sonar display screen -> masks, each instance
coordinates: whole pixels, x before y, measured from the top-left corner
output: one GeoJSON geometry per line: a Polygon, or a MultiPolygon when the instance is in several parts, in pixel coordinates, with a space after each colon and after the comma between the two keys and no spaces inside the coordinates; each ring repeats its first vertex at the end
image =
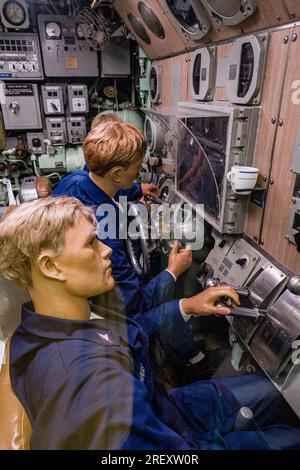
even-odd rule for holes
{"type": "Polygon", "coordinates": [[[220,218],[221,205],[225,167],[227,137],[227,133],[229,117],[220,116],[206,117],[197,117],[185,118],[184,121],[179,121],[177,156],[177,191],[189,201],[193,204],[204,204],[205,213],[218,222],[220,218]]]}

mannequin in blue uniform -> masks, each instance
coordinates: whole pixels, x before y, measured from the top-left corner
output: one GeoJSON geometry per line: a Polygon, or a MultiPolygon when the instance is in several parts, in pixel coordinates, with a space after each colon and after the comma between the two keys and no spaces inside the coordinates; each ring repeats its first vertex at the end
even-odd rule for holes
{"type": "MultiPolygon", "coordinates": [[[[126,195],[124,191],[130,191],[130,199],[134,199],[132,185],[139,173],[147,146],[145,137],[137,127],[119,122],[111,122],[98,125],[88,134],[83,147],[86,163],[90,169],[90,173],[71,174],[56,185],[53,192],[55,196],[66,195],[76,197],[86,205],[96,208],[104,204],[109,205],[115,209],[117,218],[116,238],[109,237],[101,240],[113,249],[112,260],[113,274],[118,286],[121,290],[125,305],[131,315],[137,312],[152,308],[156,282],[151,280],[145,284],[140,281],[129,259],[125,240],[119,238],[119,219],[120,209],[118,201],[120,195],[126,195]]],[[[184,266],[180,269],[175,271],[169,266],[168,271],[158,275],[169,278],[170,286],[174,286],[177,277],[185,271],[189,266],[184,266]]],[[[100,215],[97,220],[102,220],[100,215]]]]}
{"type": "MultiPolygon", "coordinates": [[[[146,183],[141,183],[138,181],[134,181],[131,187],[127,189],[120,189],[116,194],[115,199],[118,200],[120,196],[127,196],[128,201],[134,201],[139,199],[145,196],[155,196],[158,190],[157,186],[152,184],[146,183]]],[[[71,187],[75,185],[81,181],[86,177],[89,172],[89,168],[86,164],[83,170],[75,171],[67,174],[62,180],[61,184],[67,193],[71,187]]],[[[115,122],[123,122],[115,113],[107,113],[105,114],[97,115],[92,121],[90,129],[93,130],[97,126],[101,124],[105,124],[115,122]]]]}
{"type": "MultiPolygon", "coordinates": [[[[142,315],[135,321],[118,311],[118,305],[109,295],[115,283],[111,273],[111,249],[96,239],[96,222],[93,211],[72,198],[49,198],[23,204],[5,217],[0,224],[0,273],[29,290],[32,302],[23,306],[21,325],[16,330],[11,341],[10,372],[13,388],[27,411],[32,425],[31,449],[117,449],[132,450],[239,449],[300,449],[300,429],[283,423],[289,415],[279,391],[263,376],[249,375],[195,383],[181,388],[166,390],[156,380],[148,352],[149,339],[168,321],[177,336],[181,336],[185,320],[179,312],[174,312],[170,318],[142,315]],[[235,422],[240,406],[249,406],[255,415],[250,430],[234,431],[235,422]],[[102,300],[98,306],[89,304],[88,299],[98,295],[102,300]]],[[[224,296],[228,296],[236,305],[240,302],[233,288],[223,286],[209,289],[188,300],[186,307],[197,315],[228,314],[230,308],[217,305],[224,296]]]]}
{"type": "MultiPolygon", "coordinates": [[[[157,316],[164,315],[166,311],[174,310],[181,311],[182,315],[189,313],[183,309],[183,299],[174,300],[175,284],[178,277],[190,267],[192,260],[191,250],[180,250],[180,245],[176,242],[170,256],[167,268],[149,281],[144,283],[139,279],[129,259],[125,240],[119,236],[119,227],[120,207],[118,203],[118,198],[122,189],[122,196],[125,191],[132,187],[133,182],[137,177],[141,167],[147,144],[144,135],[136,126],[118,122],[107,122],[95,126],[88,135],[83,146],[86,163],[90,169],[89,173],[84,172],[71,174],[58,183],[54,189],[53,195],[58,196],[66,195],[76,197],[87,206],[93,207],[99,222],[103,220],[96,209],[100,206],[107,205],[115,210],[116,218],[115,237],[110,236],[100,239],[113,249],[111,256],[113,275],[121,294],[128,315],[134,316],[143,312],[148,311],[157,316]]],[[[168,361],[169,365],[178,359],[177,350],[181,350],[182,364],[199,354],[199,344],[193,340],[193,331],[191,325],[187,330],[190,340],[182,344],[181,348],[173,346],[170,335],[166,344],[165,331],[155,339],[156,346],[151,349],[158,355],[161,367],[168,361]]]]}

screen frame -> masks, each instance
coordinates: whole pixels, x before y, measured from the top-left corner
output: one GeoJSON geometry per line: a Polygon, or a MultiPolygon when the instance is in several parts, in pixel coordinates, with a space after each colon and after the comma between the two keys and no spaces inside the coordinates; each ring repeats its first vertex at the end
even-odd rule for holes
{"type": "MultiPolygon", "coordinates": [[[[177,117],[181,122],[183,118],[206,117],[228,117],[228,119],[226,150],[225,167],[223,181],[223,190],[220,201],[220,216],[218,221],[205,211],[199,209],[193,201],[189,200],[187,196],[182,193],[178,188],[178,178],[177,171],[175,173],[175,192],[186,202],[192,205],[195,211],[217,230],[222,233],[224,225],[225,218],[226,202],[228,189],[227,174],[231,167],[230,162],[230,153],[232,146],[232,135],[234,112],[234,108],[227,105],[208,103],[194,103],[188,102],[186,103],[178,103],[178,110],[179,112],[177,117]]],[[[177,170],[178,160],[177,162],[178,156],[176,153],[175,158],[175,166],[177,170]]]]}

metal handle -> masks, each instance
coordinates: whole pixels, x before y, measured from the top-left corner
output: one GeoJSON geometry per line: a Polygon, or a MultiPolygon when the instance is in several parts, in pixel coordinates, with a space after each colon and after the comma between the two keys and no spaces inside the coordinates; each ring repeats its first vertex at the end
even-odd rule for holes
{"type": "MultiPolygon", "coordinates": [[[[204,287],[206,288],[219,286],[226,285],[228,285],[227,284],[214,278],[208,278],[205,283],[204,287]]],[[[245,287],[241,287],[237,286],[229,285],[231,287],[237,292],[239,296],[245,297],[249,297],[250,293],[250,292],[249,288],[245,287]]]]}
{"type": "Polygon", "coordinates": [[[235,317],[245,318],[249,319],[256,320],[256,321],[265,317],[263,313],[256,308],[255,308],[235,307],[237,308],[232,309],[229,315],[235,317]]]}
{"type": "Polygon", "coordinates": [[[18,102],[13,102],[9,103],[8,107],[10,111],[14,114],[17,114],[20,110],[20,104],[19,106],[18,102]]]}

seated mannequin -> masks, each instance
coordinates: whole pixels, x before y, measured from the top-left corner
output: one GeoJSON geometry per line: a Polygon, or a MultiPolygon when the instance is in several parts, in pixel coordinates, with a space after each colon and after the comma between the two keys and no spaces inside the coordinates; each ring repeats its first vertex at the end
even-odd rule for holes
{"type": "MultiPolygon", "coordinates": [[[[247,375],[195,383],[177,389],[165,390],[155,377],[148,350],[149,340],[160,328],[167,328],[176,337],[182,335],[186,322],[176,310],[166,317],[140,316],[137,321],[123,315],[108,295],[115,284],[111,271],[111,249],[97,240],[95,231],[96,223],[93,211],[72,198],[50,198],[25,204],[17,208],[0,223],[0,273],[29,290],[32,302],[23,306],[22,321],[11,339],[10,370],[13,388],[24,406],[32,426],[31,449],[114,449],[133,450],[242,449],[300,449],[300,430],[282,422],[288,415],[284,399],[266,377],[247,375]],[[249,406],[254,413],[253,428],[248,431],[234,431],[234,425],[240,406],[249,406]],[[88,298],[100,296],[99,305],[89,305],[88,298]],[[90,321],[91,312],[97,317],[90,321]]],[[[236,305],[240,302],[233,288],[223,286],[209,289],[188,300],[195,315],[228,314],[231,309],[217,305],[224,296],[228,296],[236,305]]]]}

